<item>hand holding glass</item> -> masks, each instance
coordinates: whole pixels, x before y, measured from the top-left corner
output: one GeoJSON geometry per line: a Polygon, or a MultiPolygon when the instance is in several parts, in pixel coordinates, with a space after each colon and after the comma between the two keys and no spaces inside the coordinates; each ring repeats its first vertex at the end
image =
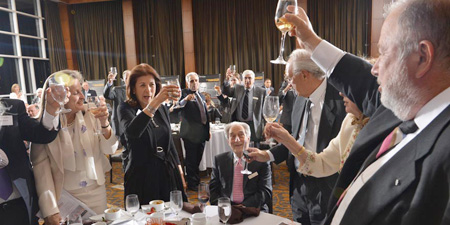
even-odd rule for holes
{"type": "Polygon", "coordinates": [[[115,67],[110,67],[110,74],[113,74],[114,75],[113,80],[116,80],[117,72],[117,68],[115,67]]]}
{"type": "Polygon", "coordinates": [[[295,0],[279,0],[277,6],[275,17],[275,23],[277,27],[282,33],[280,48],[279,55],[277,59],[269,61],[274,64],[286,64],[287,62],[283,59],[284,48],[286,33],[292,29],[293,25],[285,20],[284,15],[288,13],[292,13],[287,10],[288,5],[289,6],[294,6],[295,8],[294,14],[298,14],[297,1],[295,0]]]}
{"type": "MultiPolygon", "coordinates": [[[[248,142],[245,138],[243,148],[243,156],[247,159],[249,159],[248,153],[249,155],[248,148],[248,142]]],[[[248,162],[245,162],[245,165],[244,170],[241,171],[241,174],[250,175],[252,172],[248,170],[248,162]]]]}
{"type": "Polygon", "coordinates": [[[60,107],[60,109],[55,113],[67,113],[72,111],[69,109],[65,109],[64,106],[65,101],[67,94],[66,86],[69,86],[70,76],[66,74],[55,74],[55,75],[49,78],[49,83],[48,83],[51,90],[51,95],[54,100],[59,103],[60,107]]]}
{"type": "MultiPolygon", "coordinates": [[[[89,110],[94,116],[98,115],[99,111],[99,107],[101,107],[101,103],[98,97],[94,96],[90,96],[92,97],[87,97],[87,105],[89,110]]],[[[97,118],[95,118],[95,129],[94,134],[97,135],[101,135],[102,133],[102,131],[99,122],[97,118]]]]}

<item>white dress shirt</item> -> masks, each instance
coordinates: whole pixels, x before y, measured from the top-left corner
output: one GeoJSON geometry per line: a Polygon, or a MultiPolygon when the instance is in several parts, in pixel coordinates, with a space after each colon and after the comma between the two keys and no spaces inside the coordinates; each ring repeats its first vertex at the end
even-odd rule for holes
{"type": "MultiPolygon", "coordinates": [[[[349,205],[354,197],[367,181],[386,163],[425,128],[450,104],[450,88],[447,89],[436,96],[420,109],[414,120],[419,129],[416,132],[406,135],[398,145],[378,159],[363,171],[355,180],[348,189],[346,194],[343,198],[334,216],[331,224],[340,224],[341,221],[349,205]]],[[[313,53],[311,59],[324,71],[325,71],[328,77],[330,76],[337,64],[346,53],[336,47],[325,41],[322,41],[316,48],[313,53]]]]}

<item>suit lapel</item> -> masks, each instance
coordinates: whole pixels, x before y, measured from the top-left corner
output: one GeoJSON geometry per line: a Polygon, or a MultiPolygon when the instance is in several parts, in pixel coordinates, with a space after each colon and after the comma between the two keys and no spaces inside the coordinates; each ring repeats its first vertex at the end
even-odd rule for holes
{"type": "Polygon", "coordinates": [[[335,121],[335,115],[334,108],[336,107],[335,96],[333,96],[333,95],[335,91],[331,90],[330,91],[331,85],[327,84],[327,88],[324,100],[324,104],[322,109],[320,122],[319,126],[319,130],[317,144],[317,153],[323,152],[321,151],[329,145],[328,140],[329,140],[333,139],[330,137],[333,131],[333,125],[335,121]]]}
{"type": "Polygon", "coordinates": [[[230,150],[225,158],[222,169],[224,174],[225,175],[221,176],[226,178],[225,183],[225,187],[229,187],[226,190],[226,196],[231,196],[233,188],[234,170],[234,166],[233,159],[234,159],[232,150],[231,152],[230,150]],[[226,176],[226,174],[229,174],[229,176],[226,176]]]}
{"type": "Polygon", "coordinates": [[[347,224],[352,221],[358,221],[359,224],[368,224],[389,204],[396,199],[411,185],[415,182],[417,176],[416,171],[420,170],[423,157],[429,153],[442,130],[446,127],[450,120],[450,107],[448,107],[413,139],[378,170],[357,193],[346,211],[342,221],[343,224],[347,224]],[[364,203],[364,207],[357,203],[364,203]],[[360,215],[364,215],[362,218],[360,215]]]}
{"type": "Polygon", "coordinates": [[[300,96],[296,98],[293,108],[293,111],[291,119],[292,123],[292,136],[296,139],[298,139],[299,131],[301,125],[302,117],[303,119],[303,114],[305,110],[305,106],[306,100],[304,97],[300,97],[300,96]]]}

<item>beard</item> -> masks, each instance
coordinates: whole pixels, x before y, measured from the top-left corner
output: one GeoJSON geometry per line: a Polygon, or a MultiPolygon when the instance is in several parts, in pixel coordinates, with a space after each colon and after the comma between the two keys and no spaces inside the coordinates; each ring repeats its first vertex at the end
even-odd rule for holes
{"type": "Polygon", "coordinates": [[[408,77],[406,64],[403,60],[399,60],[399,62],[395,64],[398,65],[393,72],[390,79],[387,80],[385,85],[382,89],[381,96],[381,102],[384,106],[392,111],[397,117],[403,121],[409,120],[414,117],[413,113],[413,109],[419,102],[420,97],[418,92],[415,87],[411,79],[408,77]]]}

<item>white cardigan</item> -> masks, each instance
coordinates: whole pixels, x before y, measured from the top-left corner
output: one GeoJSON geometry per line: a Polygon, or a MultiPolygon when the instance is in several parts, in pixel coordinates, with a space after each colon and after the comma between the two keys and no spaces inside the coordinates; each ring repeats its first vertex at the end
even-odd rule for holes
{"type": "Polygon", "coordinates": [[[324,177],[332,175],[337,172],[340,172],[341,169],[350,152],[352,146],[357,136],[364,125],[359,124],[357,123],[353,125],[352,124],[354,117],[352,114],[348,113],[344,119],[342,123],[341,128],[339,134],[335,138],[331,140],[329,144],[322,152],[318,153],[314,152],[310,150],[306,150],[308,155],[306,161],[301,165],[299,167],[297,171],[302,174],[317,177],[324,177]]]}
{"type": "MultiPolygon", "coordinates": [[[[60,131],[54,141],[48,144],[31,144],[31,158],[36,185],[36,188],[39,199],[39,205],[44,218],[59,212],[57,203],[64,185],[64,169],[72,166],[63,164],[76,160],[69,158],[74,153],[62,152],[66,150],[64,139],[70,137],[67,131],[60,131]]],[[[82,111],[76,114],[75,124],[76,132],[80,132],[80,141],[84,149],[89,149],[93,160],[93,164],[88,172],[95,173],[98,186],[105,184],[105,173],[111,169],[109,162],[104,154],[112,154],[116,151],[118,144],[116,136],[112,134],[109,139],[105,139],[103,135],[98,136],[94,135],[94,129],[92,125],[95,120],[94,116],[88,112],[83,116],[82,111]]]]}

